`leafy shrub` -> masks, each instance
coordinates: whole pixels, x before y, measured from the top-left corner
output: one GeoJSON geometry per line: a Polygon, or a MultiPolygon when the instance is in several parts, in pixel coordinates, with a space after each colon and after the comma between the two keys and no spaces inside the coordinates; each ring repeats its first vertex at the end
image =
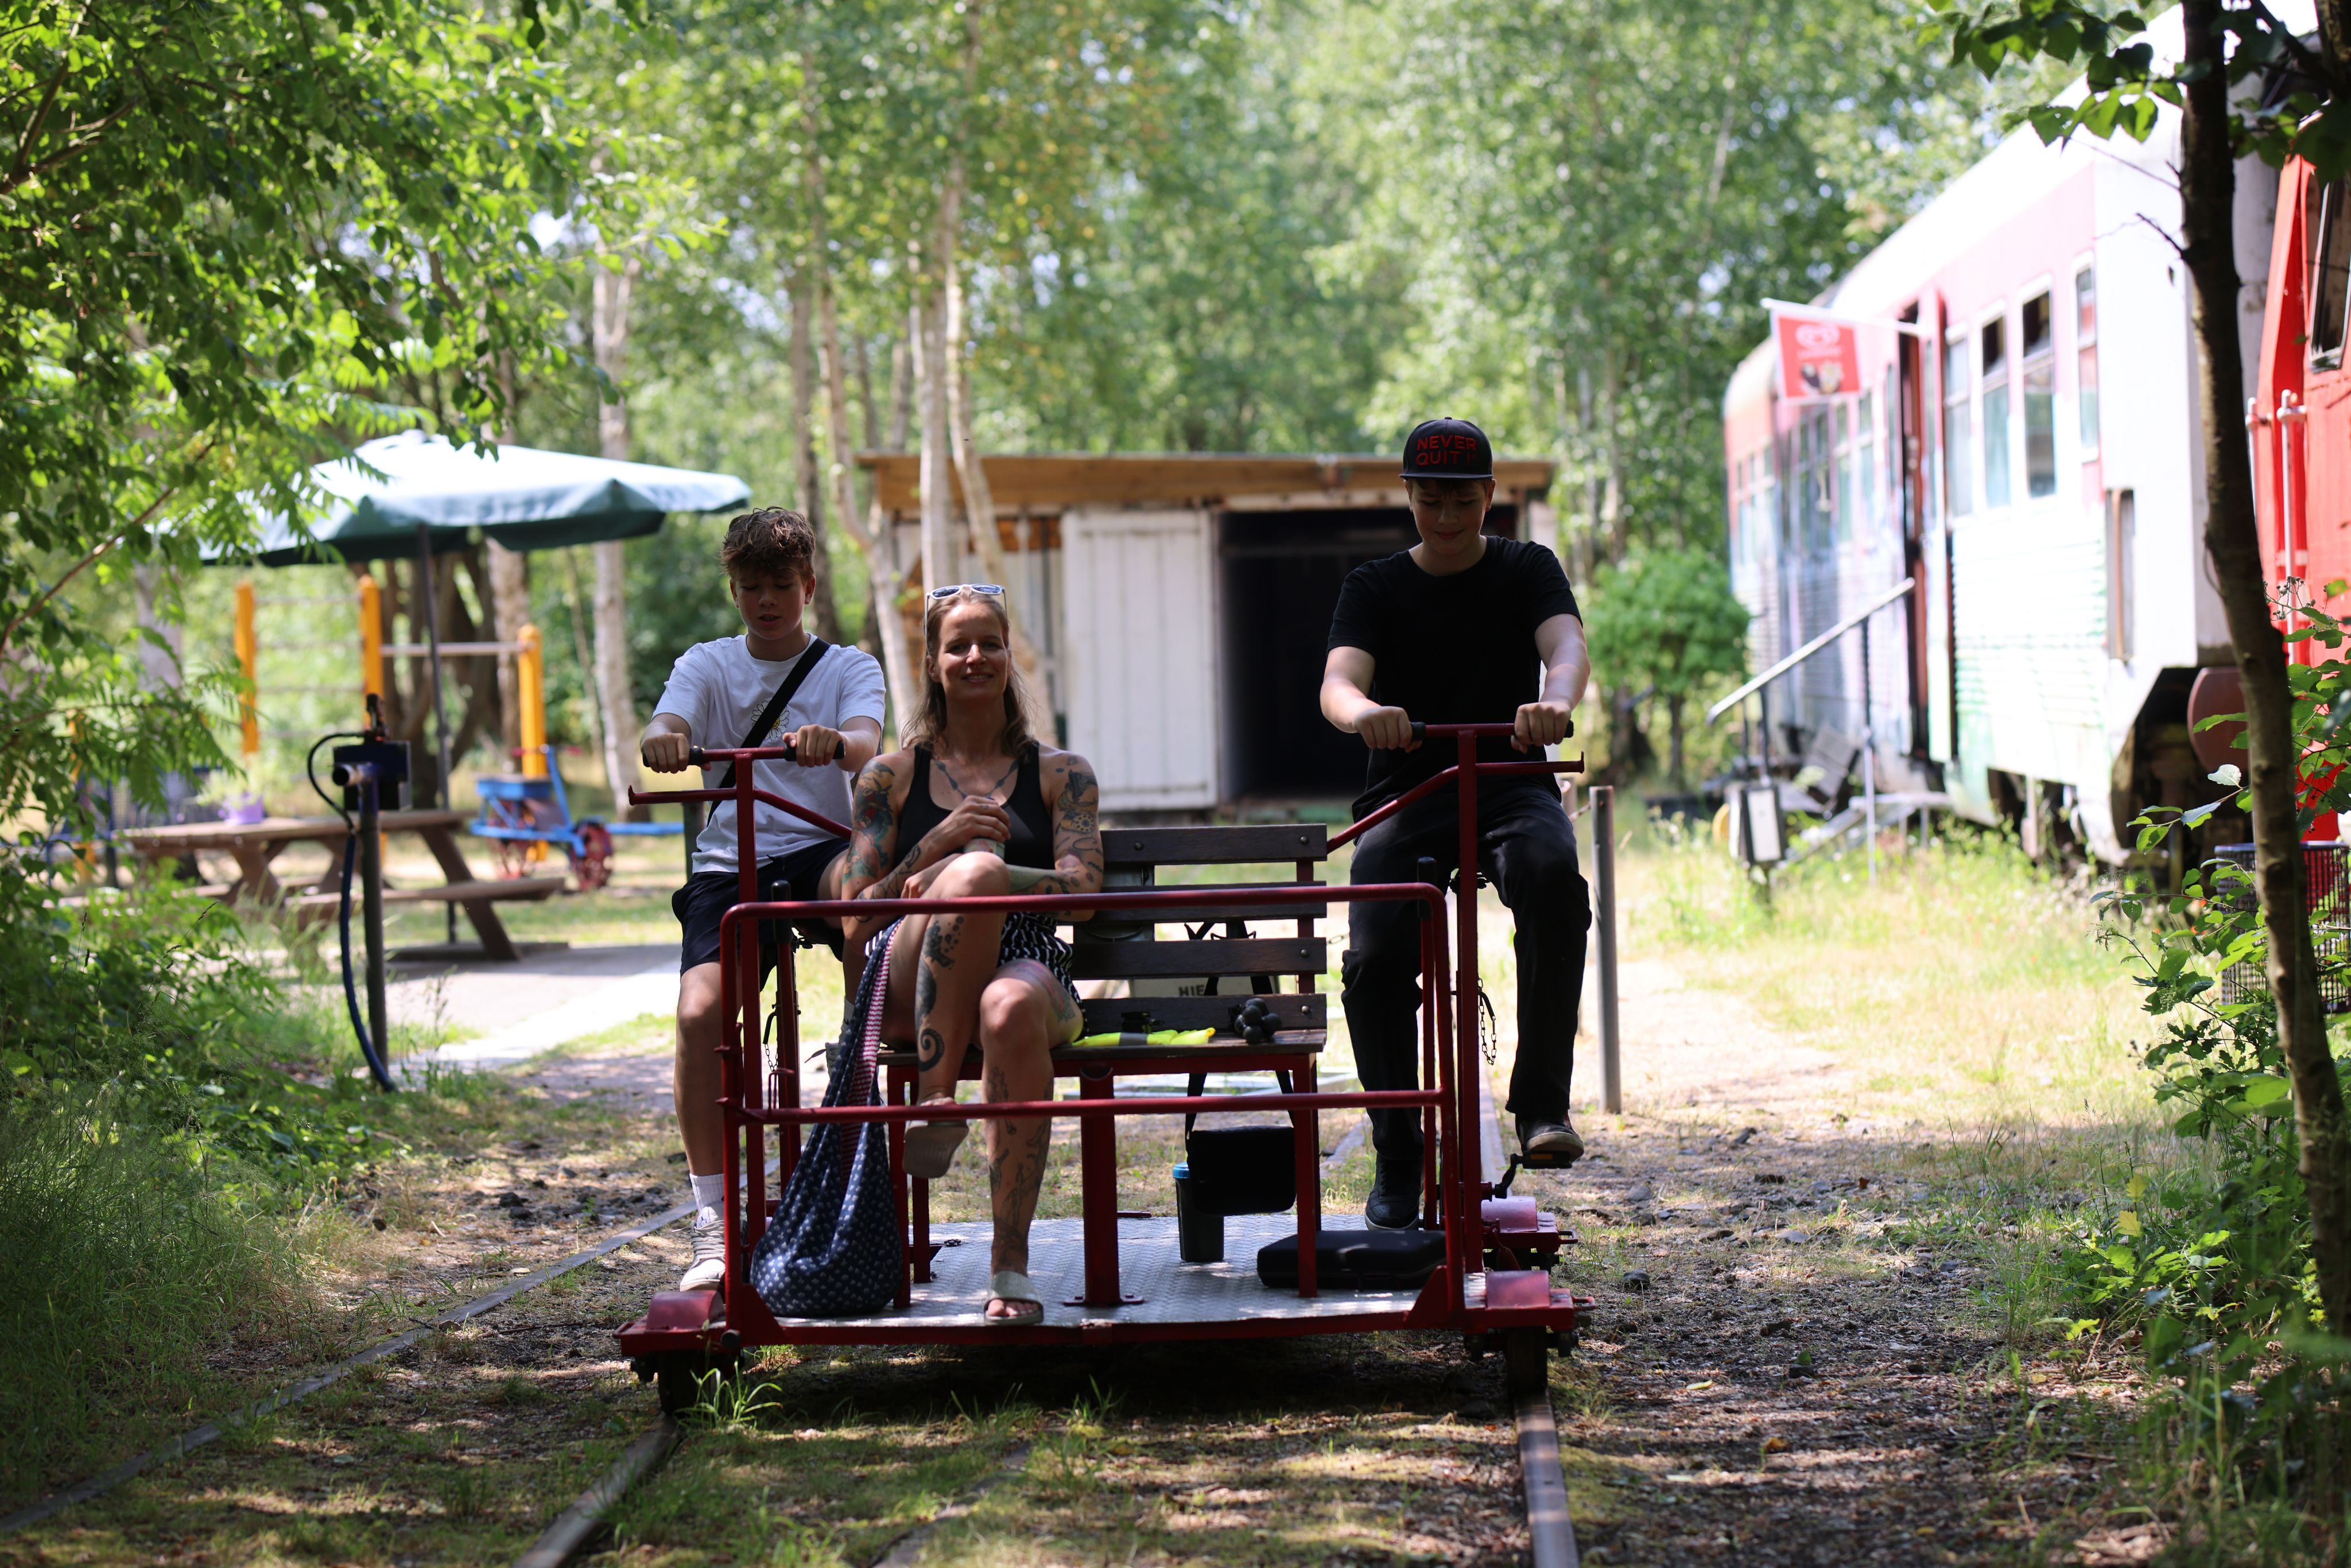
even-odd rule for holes
{"type": "Polygon", "coordinates": [[[221,1379],[206,1364],[243,1324],[268,1323],[279,1334],[305,1315],[295,1264],[282,1227],[263,1222],[237,1203],[223,1161],[211,1171],[191,1164],[179,1151],[148,1140],[112,1114],[106,1097],[73,1098],[58,1092],[0,1105],[0,1511],[159,1433],[139,1430],[141,1416],[186,1422],[185,1410],[216,1403],[221,1379]]]}
{"type": "MultiPolygon", "coordinates": [[[[2231,971],[2259,974],[2263,945],[2249,873],[2219,860],[2190,873],[2179,897],[2107,894],[2107,940],[2127,951],[2158,1033],[2141,1053],[2156,1101],[2174,1113],[2173,1131],[2203,1145],[2204,1160],[2158,1176],[2132,1175],[2121,1207],[2085,1227],[2072,1262],[2078,1290],[2091,1315],[2074,1324],[2076,1333],[2102,1323],[2138,1330],[2144,1361],[2166,1389],[2147,1408],[2147,1433],[2177,1501],[2199,1515],[2196,1534],[2226,1556],[2220,1536],[2237,1537],[2256,1560],[2269,1561],[2269,1537],[2311,1546],[2306,1506],[2330,1511],[2351,1447],[2341,1372],[2351,1348],[2320,1311],[2292,1099],[2273,998],[2258,987],[2241,1000],[2224,1000],[2217,977],[2231,971]]],[[[2153,848],[2178,822],[2142,819],[2141,848],[2153,848]]]]}
{"type": "Polygon", "coordinates": [[[294,1071],[340,1056],[294,1002],[283,979],[258,961],[235,920],[211,901],[150,888],[68,912],[48,904],[31,880],[0,866],[0,1063],[14,1100],[60,1096],[72,1103],[101,1092],[125,1131],[176,1151],[194,1164],[225,1154],[246,1169],[300,1185],[337,1176],[372,1153],[365,1092],[346,1074],[330,1071],[309,1082],[294,1071]]]}

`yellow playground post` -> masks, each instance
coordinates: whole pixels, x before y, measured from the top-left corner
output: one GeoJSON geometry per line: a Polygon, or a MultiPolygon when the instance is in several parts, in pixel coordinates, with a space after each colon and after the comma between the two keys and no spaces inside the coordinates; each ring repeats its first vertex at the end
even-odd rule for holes
{"type": "Polygon", "coordinates": [[[257,677],[257,641],[256,628],[256,595],[251,580],[240,580],[235,586],[234,636],[235,652],[246,685],[240,698],[243,756],[249,767],[262,747],[256,695],[257,677]]]}
{"type": "Polygon", "coordinates": [[[528,779],[546,778],[548,773],[541,636],[535,625],[525,624],[517,632],[517,670],[519,759],[521,775],[528,779]]]}
{"type": "Polygon", "coordinates": [[[362,574],[358,580],[358,599],[363,711],[365,696],[372,695],[381,701],[385,694],[380,587],[371,574],[362,574]]]}

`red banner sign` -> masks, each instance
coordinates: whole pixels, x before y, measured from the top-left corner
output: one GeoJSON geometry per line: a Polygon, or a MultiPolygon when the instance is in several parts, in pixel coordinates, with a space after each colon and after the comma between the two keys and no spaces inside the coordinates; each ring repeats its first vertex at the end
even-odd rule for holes
{"type": "Polygon", "coordinates": [[[1774,317],[1782,377],[1782,397],[1792,402],[1859,394],[1861,388],[1855,326],[1818,319],[1782,314],[1774,317]]]}

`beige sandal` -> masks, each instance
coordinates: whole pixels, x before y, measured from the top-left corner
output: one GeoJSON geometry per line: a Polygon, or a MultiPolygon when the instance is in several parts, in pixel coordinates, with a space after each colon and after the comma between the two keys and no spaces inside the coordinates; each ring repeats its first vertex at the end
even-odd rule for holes
{"type": "Polygon", "coordinates": [[[1005,1316],[988,1315],[983,1307],[983,1322],[990,1327],[1032,1324],[1041,1322],[1044,1315],[1044,1306],[1034,1284],[1025,1274],[1016,1270],[1001,1270],[992,1274],[989,1301],[1001,1301],[1010,1306],[1029,1305],[1036,1308],[1034,1312],[1019,1312],[1005,1316]]]}
{"type": "MultiPolygon", "coordinates": [[[[904,1139],[904,1163],[907,1175],[925,1180],[936,1180],[946,1176],[968,1132],[968,1121],[961,1120],[910,1123],[904,1139]]],[[[941,1097],[924,1103],[927,1104],[954,1104],[953,1097],[941,1097]]]]}

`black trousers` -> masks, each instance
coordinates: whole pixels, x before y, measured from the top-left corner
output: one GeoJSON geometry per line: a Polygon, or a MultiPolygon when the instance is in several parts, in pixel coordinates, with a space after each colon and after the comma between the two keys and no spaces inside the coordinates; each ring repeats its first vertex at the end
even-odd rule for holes
{"type": "MultiPolygon", "coordinates": [[[[1478,867],[1490,878],[1515,921],[1519,1035],[1508,1108],[1522,1119],[1565,1121],[1591,913],[1588,887],[1580,871],[1572,827],[1555,785],[1548,778],[1479,780],[1478,867]]],[[[1417,904],[1365,902],[1350,907],[1350,946],[1343,959],[1343,999],[1361,1081],[1369,1091],[1418,1088],[1420,936],[1417,904]]],[[[1458,868],[1458,817],[1455,792],[1438,791],[1372,829],[1358,841],[1349,880],[1358,884],[1419,881],[1418,859],[1434,858],[1440,881],[1458,868]]],[[[1374,1146],[1383,1155],[1417,1157],[1422,1134],[1418,1110],[1371,1111],[1374,1146]]]]}

